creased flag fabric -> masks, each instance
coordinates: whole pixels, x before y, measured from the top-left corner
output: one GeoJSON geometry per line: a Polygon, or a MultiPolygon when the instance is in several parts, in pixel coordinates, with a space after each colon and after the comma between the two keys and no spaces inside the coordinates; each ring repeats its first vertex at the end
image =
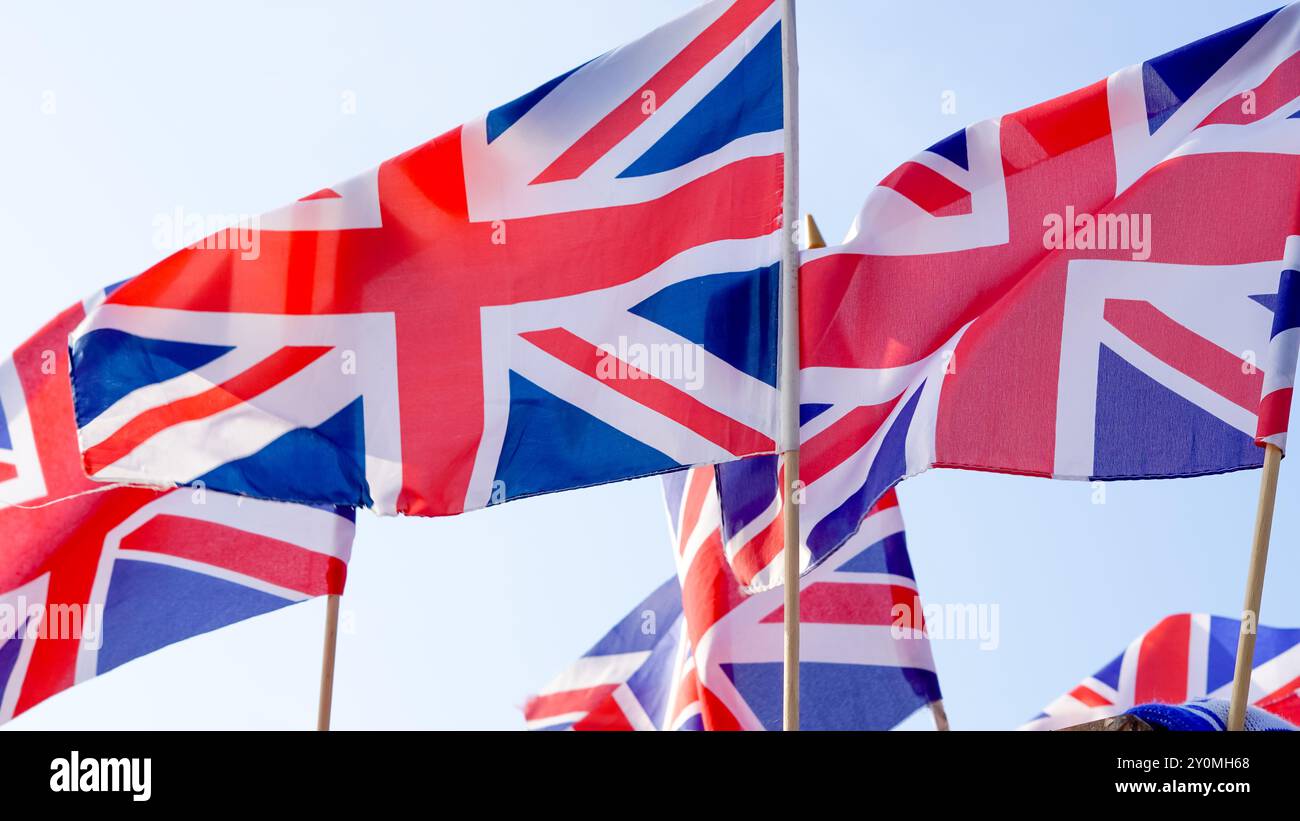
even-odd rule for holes
{"type": "Polygon", "coordinates": [[[653,474],[775,450],[778,289],[783,187],[781,8],[775,0],[716,0],[362,175],[176,253],[115,292],[72,336],[77,415],[87,473],[96,479],[164,485],[201,480],[213,488],[262,498],[371,507],[380,513],[451,514],[525,496],[653,474]],[[239,231],[257,231],[258,243],[238,243],[239,231]]]}
{"type": "MultiPolygon", "coordinates": [[[[1118,715],[1135,706],[1154,703],[1178,705],[1193,699],[1226,699],[1230,695],[1240,624],[1238,620],[1204,614],[1172,614],[1133,641],[1118,657],[1047,707],[1021,730],[1052,730],[1118,715]]],[[[1293,704],[1300,687],[1300,630],[1259,626],[1248,702],[1290,721],[1300,717],[1293,704]]]]}
{"type": "MultiPolygon", "coordinates": [[[[640,604],[581,659],[525,705],[525,717],[530,729],[776,730],[781,727],[783,599],[781,591],[750,594],[724,539],[713,467],[703,467],[664,478],[678,574],[640,604]]],[[[840,730],[890,729],[941,695],[896,500],[891,493],[873,512],[857,536],[829,562],[801,580],[801,726],[807,729],[840,730]]]]}
{"type": "Polygon", "coordinates": [[[529,730],[662,730],[674,684],[673,673],[682,648],[682,601],[680,587],[675,577],[668,579],[634,608],[576,662],[548,684],[543,691],[527,700],[523,711],[529,730]]]}
{"type": "Polygon", "coordinates": [[[1257,702],[1258,707],[1282,718],[1293,725],[1300,727],[1300,686],[1295,691],[1268,697],[1257,702]]]}
{"type": "Polygon", "coordinates": [[[68,375],[67,335],[85,315],[80,304],[62,313],[0,365],[0,548],[0,723],[68,688],[163,646],[318,595],[342,592],[354,529],[352,509],[318,508],[235,497],[194,487],[165,492],[139,488],[114,488],[87,480],[81,468],[68,375]]]}
{"type": "Polygon", "coordinates": [[[1300,352],[1300,271],[1300,259],[1288,258],[1286,267],[1281,274],[1274,314],[1261,402],[1258,415],[1257,444],[1272,444],[1285,451],[1287,435],[1298,356],[1300,352]]]}
{"type": "MultiPolygon", "coordinates": [[[[874,506],[853,538],[834,557],[800,580],[800,665],[801,727],[807,729],[889,729],[941,695],[896,495],[889,493],[874,506]]],[[[704,467],[664,479],[675,540],[679,579],[683,587],[686,634],[698,689],[679,692],[671,709],[674,716],[690,716],[698,708],[705,729],[781,729],[782,723],[784,596],[780,590],[749,593],[743,536],[726,538],[721,515],[727,499],[714,467],[704,467]]]]}
{"type": "Polygon", "coordinates": [[[1120,72],[1070,94],[960,130],[900,166],[873,189],[844,245],[804,253],[800,276],[802,445],[800,479],[808,486],[802,537],[814,564],[848,538],[879,495],[903,478],[936,466],[1081,480],[1188,477],[1260,466],[1257,427],[1280,272],[1292,258],[1300,203],[1300,7],[1288,6],[1120,72]]]}

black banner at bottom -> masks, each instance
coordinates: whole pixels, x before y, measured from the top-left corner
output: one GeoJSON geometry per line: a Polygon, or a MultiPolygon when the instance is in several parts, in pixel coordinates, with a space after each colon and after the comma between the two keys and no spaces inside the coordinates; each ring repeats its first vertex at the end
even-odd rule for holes
{"type": "Polygon", "coordinates": [[[231,808],[278,806],[342,810],[344,801],[467,799],[480,808],[586,806],[602,800],[679,812],[688,793],[742,807],[759,798],[850,801],[907,800],[912,806],[974,799],[995,804],[1109,799],[1121,802],[1195,799],[1216,806],[1262,797],[1285,801],[1294,793],[1297,740],[1291,733],[1092,733],[660,734],[356,732],[304,733],[0,732],[0,793],[7,809],[18,803],[54,808],[231,808]]]}

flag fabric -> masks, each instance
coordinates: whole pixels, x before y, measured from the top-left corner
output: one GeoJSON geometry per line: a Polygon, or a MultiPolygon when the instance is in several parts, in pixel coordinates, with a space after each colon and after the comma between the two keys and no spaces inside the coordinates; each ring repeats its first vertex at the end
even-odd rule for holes
{"type": "Polygon", "coordinates": [[[784,507],[784,471],[779,457],[771,454],[714,466],[713,475],[717,509],[720,517],[723,546],[730,570],[745,593],[754,593],[771,589],[783,583],[784,507]]]}
{"type": "MultiPolygon", "coordinates": [[[[808,729],[889,729],[941,696],[896,496],[890,492],[871,509],[858,532],[833,558],[800,580],[800,663],[801,727],[808,729]]],[[[743,530],[728,537],[720,516],[728,501],[726,485],[711,466],[664,479],[675,541],[679,576],[684,592],[684,616],[697,688],[680,691],[671,709],[676,724],[698,711],[705,729],[780,729],[782,722],[784,608],[782,591],[750,592],[745,581],[748,570],[743,530]]]]}
{"type": "Polygon", "coordinates": [[[574,664],[554,679],[542,692],[528,699],[524,709],[525,722],[529,730],[665,730],[664,721],[674,682],[673,675],[682,646],[682,603],[680,587],[675,577],[667,580],[633,609],[574,664]]]}
{"type": "Polygon", "coordinates": [[[164,485],[202,480],[211,488],[262,498],[373,507],[377,512],[441,516],[521,497],[774,451],[777,422],[777,323],[784,150],[780,4],[774,0],[717,0],[368,172],[182,250],[118,289],[72,336],[77,415],[86,470],[94,479],[164,485]]]}
{"type": "MultiPolygon", "coordinates": [[[[1201,699],[1178,705],[1170,705],[1157,703],[1142,705],[1127,710],[1125,714],[1136,716],[1155,728],[1171,731],[1227,731],[1230,702],[1224,699],[1201,699]]],[[[1297,727],[1282,718],[1258,707],[1248,707],[1244,719],[1243,729],[1247,731],[1296,731],[1297,727]]]]}
{"type": "MultiPolygon", "coordinates": [[[[1052,730],[1118,715],[1135,706],[1153,703],[1176,705],[1195,699],[1226,699],[1230,695],[1240,627],[1238,620],[1204,614],[1177,614],[1166,618],[1133,641],[1118,657],[1047,707],[1021,730],[1052,730]]],[[[1300,716],[1294,710],[1295,697],[1300,688],[1300,630],[1259,626],[1248,702],[1290,721],[1300,716]]]]}
{"type": "MultiPolygon", "coordinates": [[[[713,467],[703,467],[664,478],[678,573],[630,613],[587,654],[526,705],[525,717],[531,729],[776,730],[782,726],[783,594],[779,591],[749,593],[735,556],[726,546],[713,467]]],[[[808,729],[839,730],[890,729],[941,695],[896,500],[891,493],[872,513],[857,536],[829,562],[801,580],[801,727],[808,729]]]]}
{"type": "Polygon", "coordinates": [[[1188,45],[1056,99],[960,130],[900,166],[872,190],[848,239],[841,246],[804,252],[800,279],[802,444],[800,480],[807,485],[801,527],[811,563],[822,560],[851,534],[876,499],[899,480],[936,466],[1080,480],[1186,477],[1259,467],[1263,451],[1255,445],[1263,391],[1290,383],[1291,375],[1265,371],[1281,270],[1297,266],[1300,195],[1300,7],[1289,6],[1188,45]]]}
{"type": "Polygon", "coordinates": [[[8,720],[69,687],[174,642],[317,595],[342,592],[354,529],[351,508],[325,509],[240,498],[194,487],[169,491],[109,486],[89,481],[81,470],[68,374],[67,335],[85,315],[80,304],[62,313],[0,365],[0,530],[6,535],[0,542],[0,723],[8,720]]]}
{"type": "Polygon", "coordinates": [[[1257,703],[1260,708],[1280,717],[1292,724],[1300,727],[1300,687],[1297,690],[1289,693],[1284,693],[1265,698],[1257,703]]]}
{"type": "MultiPolygon", "coordinates": [[[[1300,351],[1300,291],[1300,273],[1288,266],[1281,274],[1274,313],[1260,408],[1256,441],[1260,445],[1271,444],[1285,450],[1297,361],[1300,351]]],[[[1291,263],[1300,263],[1296,260],[1287,260],[1291,263]]]]}

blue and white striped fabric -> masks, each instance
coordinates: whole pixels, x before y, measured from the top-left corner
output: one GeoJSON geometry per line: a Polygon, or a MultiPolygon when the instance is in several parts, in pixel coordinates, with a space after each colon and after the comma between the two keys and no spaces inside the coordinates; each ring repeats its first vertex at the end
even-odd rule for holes
{"type": "MultiPolygon", "coordinates": [[[[1226,731],[1229,702],[1221,699],[1200,699],[1177,705],[1155,703],[1140,705],[1130,709],[1124,714],[1134,716],[1159,729],[1174,731],[1226,731]]],[[[1270,712],[1254,707],[1248,707],[1244,729],[1248,731],[1294,731],[1298,728],[1270,712]]]]}

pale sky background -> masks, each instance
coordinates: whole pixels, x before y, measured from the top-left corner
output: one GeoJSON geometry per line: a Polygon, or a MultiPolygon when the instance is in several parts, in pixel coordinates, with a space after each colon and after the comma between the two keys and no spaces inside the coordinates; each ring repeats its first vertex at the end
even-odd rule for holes
{"type": "MultiPolygon", "coordinates": [[[[203,213],[260,213],[372,166],[692,8],[694,0],[493,0],[421,2],[22,3],[0,0],[0,350],[10,351],[61,309],[101,285],[138,273],[164,255],[153,245],[153,218],[177,208],[203,213]],[[355,93],[356,114],[341,111],[344,92],[355,93]]],[[[448,519],[381,519],[362,511],[343,608],[334,708],[335,728],[521,728],[520,705],[673,571],[657,479],[531,499],[448,519]]],[[[936,641],[934,652],[954,729],[1013,728],[1117,654],[1133,637],[1173,611],[1240,612],[1259,473],[1185,480],[1110,484],[1104,505],[1094,505],[1089,484],[936,470],[900,486],[916,575],[927,602],[997,604],[1001,645],[990,652],[972,642],[936,641]]],[[[799,26],[802,75],[802,201],[832,241],[844,233],[870,187],[901,161],[963,125],[1047,99],[1272,8],[1278,0],[939,2],[859,0],[801,0],[799,26]],[[956,116],[941,113],[941,96],[956,93],[956,116]]],[[[324,605],[305,603],[160,651],[56,697],[10,723],[9,729],[304,728],[314,727],[324,605]]],[[[1300,627],[1300,468],[1284,464],[1262,616],[1266,624],[1300,627]]]]}

